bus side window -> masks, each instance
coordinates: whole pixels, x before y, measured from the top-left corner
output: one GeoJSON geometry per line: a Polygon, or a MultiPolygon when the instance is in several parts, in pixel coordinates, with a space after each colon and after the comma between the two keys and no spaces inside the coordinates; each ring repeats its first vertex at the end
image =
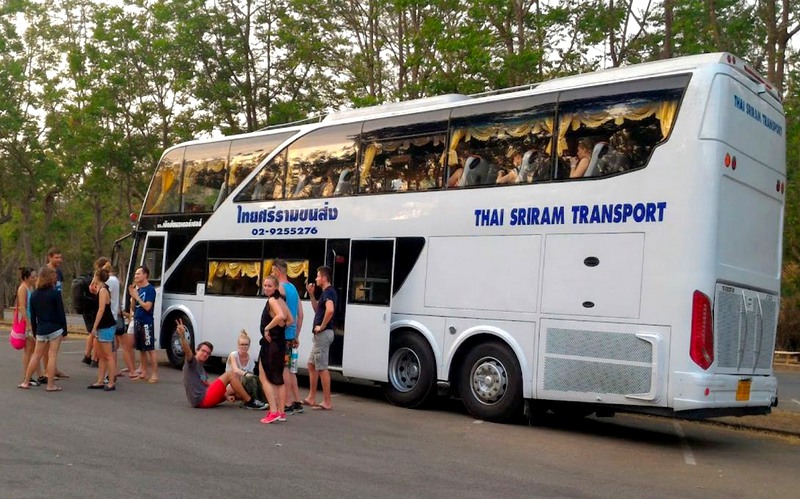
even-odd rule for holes
{"type": "Polygon", "coordinates": [[[322,198],[352,194],[352,189],[348,184],[353,184],[357,155],[356,140],[361,126],[358,122],[313,131],[290,145],[287,154],[286,197],[297,198],[322,198]]]}
{"type": "Polygon", "coordinates": [[[645,167],[655,147],[667,138],[676,112],[680,91],[666,90],[636,93],[568,102],[564,103],[558,121],[560,127],[559,136],[559,178],[575,177],[577,172],[572,165],[589,162],[583,177],[599,177],[622,173],[645,167]]]}

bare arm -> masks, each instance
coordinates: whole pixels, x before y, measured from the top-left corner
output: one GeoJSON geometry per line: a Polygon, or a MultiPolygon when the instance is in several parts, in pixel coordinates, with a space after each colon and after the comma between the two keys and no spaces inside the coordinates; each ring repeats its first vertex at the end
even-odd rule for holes
{"type": "Polygon", "coordinates": [[[574,169],[571,170],[570,174],[570,178],[579,178],[583,176],[588,168],[589,162],[590,162],[589,158],[581,158],[578,162],[574,169]]]}
{"type": "Polygon", "coordinates": [[[191,361],[193,359],[194,355],[188,342],[185,336],[186,328],[181,319],[176,320],[177,327],[177,331],[178,335],[185,358],[187,362],[191,361]]]}
{"type": "Polygon", "coordinates": [[[17,300],[18,306],[21,312],[19,315],[20,320],[26,323],[26,327],[30,320],[27,309],[27,291],[24,285],[20,285],[17,291],[17,300]]]}
{"type": "Polygon", "coordinates": [[[232,370],[236,375],[241,376],[245,374],[245,372],[242,367],[238,362],[236,358],[235,352],[232,352],[228,358],[228,362],[231,366],[232,370]]]}

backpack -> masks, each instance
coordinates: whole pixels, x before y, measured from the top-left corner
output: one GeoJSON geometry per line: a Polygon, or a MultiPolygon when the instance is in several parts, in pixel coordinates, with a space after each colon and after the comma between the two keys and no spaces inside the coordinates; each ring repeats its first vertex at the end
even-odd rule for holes
{"type": "Polygon", "coordinates": [[[258,376],[252,373],[247,372],[241,379],[243,386],[245,390],[252,398],[261,401],[266,401],[265,395],[258,376]]]}
{"type": "Polygon", "coordinates": [[[89,287],[93,276],[85,275],[83,276],[79,276],[73,279],[71,287],[72,306],[76,314],[83,314],[86,304],[86,297],[90,294],[89,287]]]}

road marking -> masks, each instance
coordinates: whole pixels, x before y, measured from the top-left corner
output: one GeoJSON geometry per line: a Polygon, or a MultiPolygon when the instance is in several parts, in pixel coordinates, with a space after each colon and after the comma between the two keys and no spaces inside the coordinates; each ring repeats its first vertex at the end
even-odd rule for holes
{"type": "Polygon", "coordinates": [[[800,401],[799,401],[796,399],[791,399],[791,401],[799,405],[800,405],[800,401]]]}
{"type": "Polygon", "coordinates": [[[76,354],[81,353],[81,354],[85,353],[85,350],[75,351],[69,351],[59,350],[59,355],[62,354],[76,354]]]}
{"type": "Polygon", "coordinates": [[[685,434],[680,425],[677,421],[673,421],[674,427],[677,435],[679,436],[684,456],[685,463],[688,465],[697,465],[695,460],[691,449],[686,438],[685,434]]]}

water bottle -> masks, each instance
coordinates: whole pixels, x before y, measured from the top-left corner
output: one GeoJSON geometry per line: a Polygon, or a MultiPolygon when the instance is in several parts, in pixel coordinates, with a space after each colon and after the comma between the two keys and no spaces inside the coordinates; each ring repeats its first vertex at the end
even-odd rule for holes
{"type": "Polygon", "coordinates": [[[290,353],[289,372],[295,374],[298,372],[298,350],[296,347],[292,347],[290,353]]]}

